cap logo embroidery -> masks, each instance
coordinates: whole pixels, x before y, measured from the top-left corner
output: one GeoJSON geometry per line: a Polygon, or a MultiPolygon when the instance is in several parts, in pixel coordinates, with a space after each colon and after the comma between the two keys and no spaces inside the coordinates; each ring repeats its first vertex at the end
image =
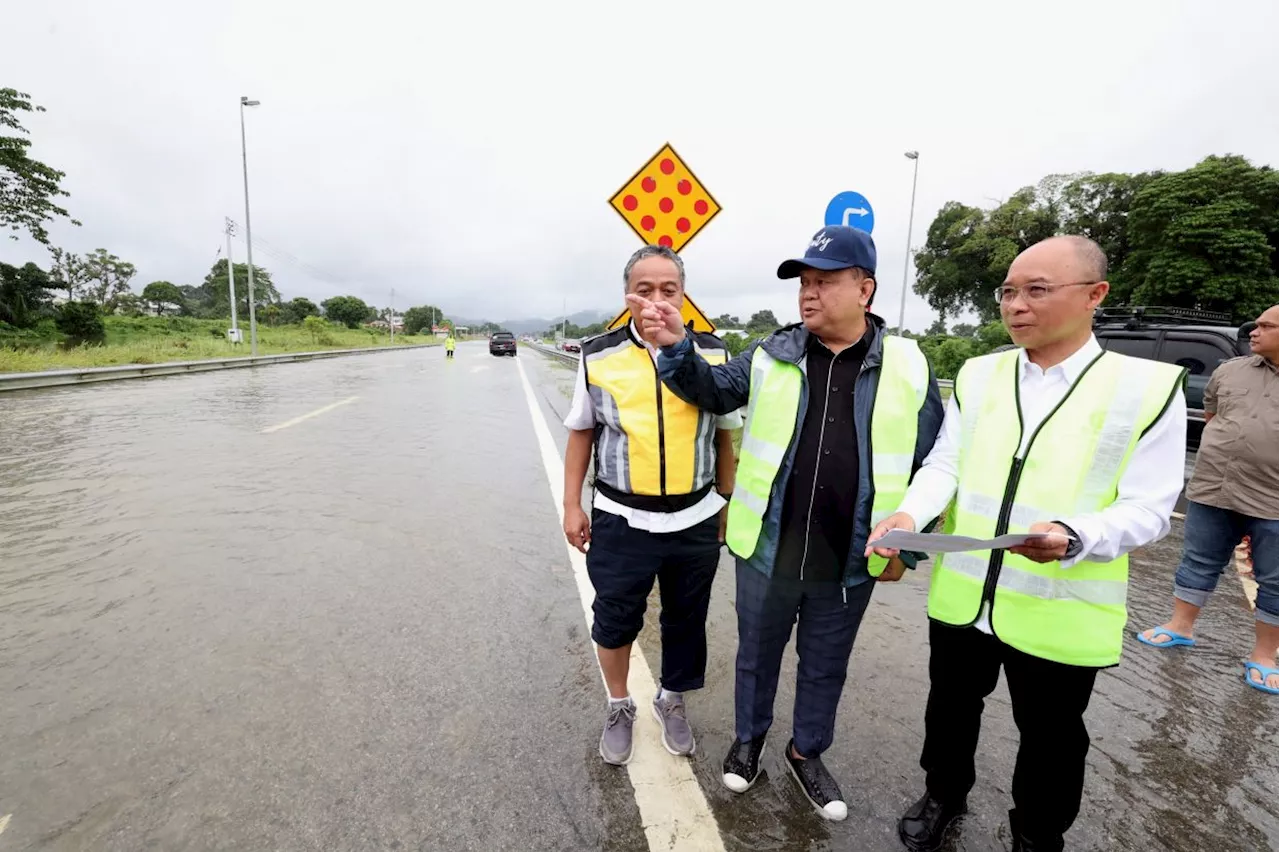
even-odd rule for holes
{"type": "Polygon", "coordinates": [[[826,236],[825,231],[819,234],[811,241],[810,246],[812,248],[816,247],[819,252],[824,252],[828,245],[829,245],[833,238],[826,236]]]}

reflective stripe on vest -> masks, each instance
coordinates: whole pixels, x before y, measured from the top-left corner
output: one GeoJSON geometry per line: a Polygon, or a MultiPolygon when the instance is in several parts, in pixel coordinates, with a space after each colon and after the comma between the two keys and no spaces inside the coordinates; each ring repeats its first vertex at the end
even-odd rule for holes
{"type": "MultiPolygon", "coordinates": [[[[1017,393],[1020,364],[1017,350],[969,360],[956,379],[956,398],[962,411],[958,490],[948,514],[947,532],[984,539],[998,534],[1026,532],[1032,523],[1048,522],[1101,511],[1115,502],[1118,485],[1141,435],[1156,421],[1180,386],[1183,371],[1171,365],[1106,352],[1088,366],[1056,409],[1038,427],[1020,467],[1014,460],[1023,439],[1017,393]]],[[[1015,554],[980,552],[940,556],[934,568],[929,597],[929,617],[948,624],[971,625],[979,614],[985,592],[992,597],[991,624],[1000,640],[1030,655],[1072,665],[1099,667],[1118,663],[1126,619],[1127,555],[1105,563],[1084,560],[1065,570],[1057,563],[1039,564],[1015,554]]]]}
{"type": "MultiPolygon", "coordinates": [[[[631,338],[626,328],[589,342],[584,348],[588,387],[597,415],[596,478],[620,491],[645,496],[691,494],[709,486],[716,477],[715,417],[679,399],[659,380],[653,358],[646,349],[631,338]]],[[[726,351],[695,341],[695,351],[711,365],[725,363],[726,351]]]]}
{"type": "MultiPolygon", "coordinates": [[[[800,366],[773,358],[760,346],[754,352],[745,426],[726,538],[730,551],[746,560],[755,553],[777,476],[795,437],[803,380],[800,366]]],[[[871,480],[875,491],[872,509],[872,525],[895,511],[904,496],[912,471],[919,411],[925,403],[929,384],[929,366],[914,340],[883,336],[883,353],[872,416],[870,442],[872,455],[871,480]]],[[[872,576],[880,576],[888,560],[872,556],[867,567],[872,576]]]]}

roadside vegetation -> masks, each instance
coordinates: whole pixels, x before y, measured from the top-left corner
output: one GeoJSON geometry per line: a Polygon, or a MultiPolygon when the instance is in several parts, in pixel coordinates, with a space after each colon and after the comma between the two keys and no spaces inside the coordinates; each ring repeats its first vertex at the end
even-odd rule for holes
{"type": "MultiPolygon", "coordinates": [[[[246,343],[234,345],[225,338],[227,321],[176,317],[143,317],[101,316],[102,337],[90,341],[60,332],[54,320],[48,318],[32,328],[19,329],[0,321],[0,372],[32,372],[42,370],[172,362],[249,356],[248,327],[242,328],[246,343]]],[[[260,356],[322,350],[362,348],[391,345],[387,329],[359,328],[353,330],[318,317],[309,317],[301,325],[259,326],[258,340],[260,356]]],[[[427,334],[396,334],[395,346],[431,343],[434,339],[427,334]]]]}

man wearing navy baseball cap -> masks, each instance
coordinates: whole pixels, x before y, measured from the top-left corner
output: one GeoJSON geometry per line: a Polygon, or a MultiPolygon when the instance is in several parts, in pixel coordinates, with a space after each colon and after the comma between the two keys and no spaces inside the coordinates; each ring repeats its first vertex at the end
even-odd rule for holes
{"type": "Polygon", "coordinates": [[[795,623],[798,662],[793,734],[783,753],[787,767],[818,812],[827,819],[842,820],[849,813],[841,790],[820,759],[833,742],[835,718],[855,637],[876,581],[895,581],[916,561],[913,553],[891,560],[863,554],[870,528],[896,509],[911,477],[933,446],[944,416],[941,399],[929,365],[913,340],[885,335],[884,320],[867,312],[875,292],[876,249],[870,234],[854,228],[832,226],[815,233],[803,257],[783,262],[778,270],[779,279],[799,279],[798,304],[802,323],[782,328],[727,363],[714,366],[695,355],[678,310],[633,296],[627,298],[646,335],[663,347],[657,363],[660,376],[675,395],[716,415],[749,408],[725,539],[737,560],[736,589],[739,634],[735,697],[736,737],[723,764],[723,783],[734,792],[744,793],[759,777],[761,753],[771,724],[781,661],[795,623]]]}

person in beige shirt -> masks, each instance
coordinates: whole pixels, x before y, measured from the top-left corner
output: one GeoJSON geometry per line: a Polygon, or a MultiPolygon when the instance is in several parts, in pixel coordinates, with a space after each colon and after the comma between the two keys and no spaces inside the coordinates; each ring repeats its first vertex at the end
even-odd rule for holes
{"type": "Polygon", "coordinates": [[[1186,490],[1188,502],[1184,532],[1184,552],[1176,574],[1173,619],[1136,635],[1141,643],[1161,648],[1194,645],[1193,631],[1196,619],[1211,595],[1243,536],[1249,539],[1258,591],[1256,604],[1255,645],[1244,665],[1245,683],[1264,692],[1280,695],[1280,670],[1275,666],[1280,634],[1280,614],[1277,528],[1280,515],[1280,416],[1277,399],[1277,363],[1280,352],[1280,307],[1274,305],[1261,314],[1250,336],[1251,355],[1226,361],[1215,370],[1205,390],[1204,405],[1206,422],[1194,472],[1186,490]]]}

